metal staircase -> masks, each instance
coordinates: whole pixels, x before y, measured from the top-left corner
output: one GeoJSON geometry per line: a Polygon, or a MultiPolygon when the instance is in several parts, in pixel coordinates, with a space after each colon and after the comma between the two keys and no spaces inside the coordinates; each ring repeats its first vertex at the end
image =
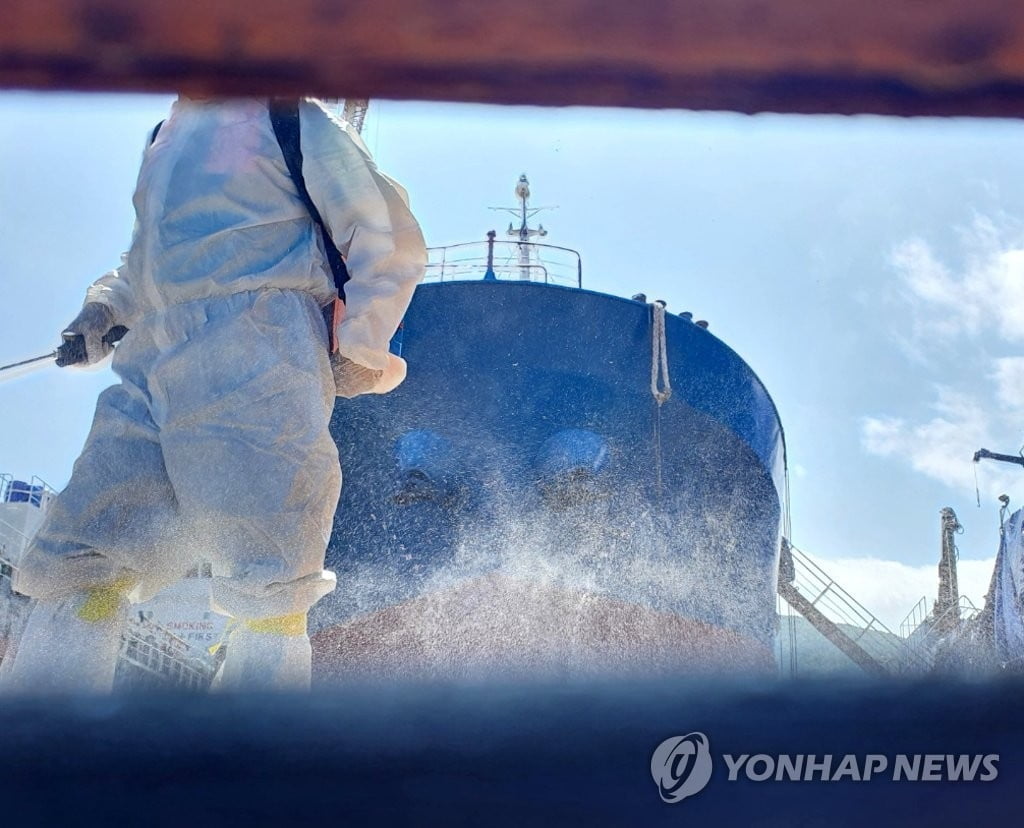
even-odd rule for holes
{"type": "Polygon", "coordinates": [[[837,583],[805,553],[783,541],[778,592],[790,607],[798,612],[828,640],[866,672],[876,675],[898,675],[927,669],[928,663],[837,583]]]}

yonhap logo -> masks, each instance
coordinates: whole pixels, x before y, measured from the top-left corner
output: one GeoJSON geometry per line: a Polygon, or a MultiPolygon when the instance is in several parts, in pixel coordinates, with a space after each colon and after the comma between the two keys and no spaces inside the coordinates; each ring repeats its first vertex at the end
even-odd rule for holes
{"type": "MultiPolygon", "coordinates": [[[[882,779],[893,782],[941,782],[962,784],[995,782],[999,776],[999,754],[885,754],[877,753],[855,754],[737,754],[724,753],[719,755],[727,773],[721,782],[727,784],[741,781],[754,783],[865,782],[882,779]]],[[[684,736],[673,736],[660,743],[651,756],[650,769],[661,799],[668,804],[678,803],[701,792],[711,779],[713,763],[708,737],[702,732],[691,732],[684,736]]]]}
{"type": "Polygon", "coordinates": [[[657,746],[651,758],[651,773],[663,801],[670,804],[677,803],[700,792],[709,782],[712,772],[712,760],[707,736],[699,732],[693,732],[683,736],[670,737],[657,746]]]}

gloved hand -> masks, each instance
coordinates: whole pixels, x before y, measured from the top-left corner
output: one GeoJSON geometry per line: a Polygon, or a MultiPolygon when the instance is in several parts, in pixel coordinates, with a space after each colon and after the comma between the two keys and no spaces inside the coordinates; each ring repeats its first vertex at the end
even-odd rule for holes
{"type": "Polygon", "coordinates": [[[330,360],[335,382],[337,396],[350,399],[373,390],[384,371],[370,369],[346,358],[339,353],[331,353],[330,360]]]}
{"type": "MultiPolygon", "coordinates": [[[[108,341],[104,341],[104,337],[116,324],[113,312],[107,304],[96,302],[87,302],[81,311],[61,334],[66,343],[80,336],[84,342],[84,364],[92,365],[106,358],[113,351],[113,345],[108,341]]],[[[58,365],[75,364],[58,359],[58,365]]]]}

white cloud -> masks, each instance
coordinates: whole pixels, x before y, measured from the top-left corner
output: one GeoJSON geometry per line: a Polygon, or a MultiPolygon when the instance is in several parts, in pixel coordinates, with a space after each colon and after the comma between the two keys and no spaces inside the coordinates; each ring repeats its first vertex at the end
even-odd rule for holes
{"type": "Polygon", "coordinates": [[[917,297],[941,306],[956,307],[957,300],[958,285],[946,267],[936,259],[930,247],[923,239],[911,238],[896,247],[891,255],[890,261],[894,268],[900,273],[911,293],[917,297]]]}
{"type": "Polygon", "coordinates": [[[1024,342],[1024,235],[1018,225],[1005,219],[998,225],[991,219],[977,215],[972,224],[959,233],[965,256],[962,267],[956,273],[940,261],[930,245],[920,238],[911,238],[896,246],[889,259],[900,280],[901,296],[910,315],[912,343],[917,348],[932,349],[949,345],[951,339],[963,336],[973,337],[987,330],[993,330],[1008,343],[1024,342]]]}
{"type": "MultiPolygon", "coordinates": [[[[935,415],[929,420],[915,424],[890,416],[862,418],[861,445],[870,454],[898,459],[909,464],[913,469],[962,493],[974,493],[976,468],[971,460],[977,448],[999,446],[1003,442],[1006,429],[997,412],[992,412],[973,397],[939,385],[933,408],[935,415]]],[[[1020,481],[1020,470],[987,464],[984,475],[978,477],[978,484],[986,495],[994,497],[1020,481]]]]}
{"type": "Polygon", "coordinates": [[[883,417],[879,418],[865,417],[862,424],[862,444],[869,453],[881,456],[887,456],[898,452],[905,440],[906,425],[903,419],[891,417],[883,417]]]}
{"type": "Polygon", "coordinates": [[[996,383],[997,391],[997,398],[1001,405],[1017,414],[1024,408],[1024,357],[1004,357],[995,359],[995,369],[992,377],[996,383]]]}
{"type": "MultiPolygon", "coordinates": [[[[949,376],[955,369],[960,385],[939,385],[926,417],[887,413],[864,417],[861,422],[861,445],[869,454],[903,461],[916,471],[963,493],[974,493],[976,468],[971,461],[974,451],[983,446],[999,452],[1016,445],[1024,429],[1024,356],[1006,356],[1006,351],[1024,342],[1024,235],[1019,224],[1002,216],[998,222],[978,215],[969,226],[959,232],[963,263],[955,270],[939,259],[929,243],[919,238],[908,239],[894,249],[889,261],[899,276],[901,311],[910,324],[896,325],[893,335],[913,361],[928,362],[929,355],[943,353],[934,366],[949,376]],[[962,346],[966,338],[973,344],[969,351],[962,346]]],[[[993,497],[1020,484],[1020,469],[988,463],[978,477],[983,494],[993,497]]]]}
{"type": "Polygon", "coordinates": [[[996,317],[999,321],[1001,335],[1009,341],[1018,342],[1024,341],[1024,249],[1014,249],[1001,252],[983,274],[988,281],[987,286],[990,290],[990,298],[996,311],[996,317]]]}

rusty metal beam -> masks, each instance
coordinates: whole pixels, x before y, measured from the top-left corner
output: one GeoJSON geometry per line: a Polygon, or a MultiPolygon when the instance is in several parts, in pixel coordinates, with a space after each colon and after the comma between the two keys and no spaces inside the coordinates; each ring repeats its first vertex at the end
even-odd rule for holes
{"type": "Polygon", "coordinates": [[[1024,5],[1008,0],[657,0],[262,0],[0,0],[0,88],[179,91],[212,94],[306,94],[550,105],[566,104],[796,112],[1019,116],[1024,114],[1024,5]]]}

